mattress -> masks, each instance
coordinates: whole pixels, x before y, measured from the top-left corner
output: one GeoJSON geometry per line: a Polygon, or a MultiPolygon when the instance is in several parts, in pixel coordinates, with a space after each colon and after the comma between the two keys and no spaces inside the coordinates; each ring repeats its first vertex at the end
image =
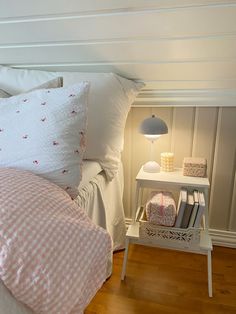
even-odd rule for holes
{"type": "MultiPolygon", "coordinates": [[[[110,183],[106,178],[106,177],[100,166],[97,162],[89,161],[85,161],[83,167],[83,175],[79,190],[79,194],[76,200],[75,200],[79,206],[85,210],[94,223],[108,230],[113,240],[113,248],[115,251],[124,247],[125,232],[126,232],[123,206],[122,202],[123,190],[123,168],[121,163],[117,174],[110,183]]],[[[33,314],[32,310],[16,300],[0,280],[0,314],[33,314]]],[[[107,274],[111,275],[111,261],[108,261],[108,270],[107,274]]]]}

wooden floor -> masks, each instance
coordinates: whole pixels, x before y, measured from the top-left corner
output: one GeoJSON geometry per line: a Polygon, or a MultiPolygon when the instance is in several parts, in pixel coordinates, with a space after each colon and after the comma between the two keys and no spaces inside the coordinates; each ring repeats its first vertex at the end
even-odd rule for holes
{"type": "Polygon", "coordinates": [[[213,298],[208,298],[207,281],[207,273],[206,256],[194,254],[178,252],[135,245],[130,245],[129,257],[127,267],[127,274],[124,282],[120,281],[121,270],[124,252],[119,252],[114,254],[114,265],[113,274],[109,280],[103,285],[86,310],[85,314],[155,314],[169,313],[182,314],[188,313],[227,314],[236,314],[236,249],[218,247],[214,247],[213,256],[213,298]]]}

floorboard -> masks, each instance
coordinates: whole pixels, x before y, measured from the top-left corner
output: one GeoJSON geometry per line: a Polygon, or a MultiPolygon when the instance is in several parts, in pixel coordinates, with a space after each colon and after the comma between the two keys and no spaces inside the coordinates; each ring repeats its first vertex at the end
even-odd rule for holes
{"type": "Polygon", "coordinates": [[[124,251],[114,253],[114,262],[113,273],[96,295],[86,310],[85,314],[155,314],[169,313],[180,314],[200,313],[215,314],[236,314],[236,250],[230,248],[214,247],[213,254],[213,298],[208,298],[207,279],[207,256],[147,247],[138,245],[130,245],[129,256],[127,266],[127,271],[125,281],[120,281],[120,278],[124,251]]]}

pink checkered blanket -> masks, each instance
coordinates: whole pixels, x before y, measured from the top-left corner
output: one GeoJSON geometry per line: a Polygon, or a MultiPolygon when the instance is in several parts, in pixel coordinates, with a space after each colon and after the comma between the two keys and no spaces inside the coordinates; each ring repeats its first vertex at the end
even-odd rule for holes
{"type": "Polygon", "coordinates": [[[54,184],[31,173],[13,169],[0,169],[0,277],[7,288],[11,291],[15,298],[29,306],[36,313],[54,314],[81,313],[104,282],[106,278],[107,263],[112,251],[111,239],[105,230],[93,224],[84,212],[72,201],[67,193],[54,184]]]}

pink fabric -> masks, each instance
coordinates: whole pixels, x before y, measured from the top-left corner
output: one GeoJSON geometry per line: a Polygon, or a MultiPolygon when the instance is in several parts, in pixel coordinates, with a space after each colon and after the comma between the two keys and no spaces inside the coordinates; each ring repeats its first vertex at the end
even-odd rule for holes
{"type": "Polygon", "coordinates": [[[147,202],[146,207],[146,213],[147,219],[150,223],[154,223],[159,225],[168,226],[173,226],[175,222],[176,216],[176,207],[174,199],[172,193],[167,191],[161,192],[155,192],[155,191],[151,193],[151,199],[147,202]]]}
{"type": "Polygon", "coordinates": [[[76,313],[82,313],[85,308],[105,280],[106,276],[107,261],[112,251],[112,245],[110,237],[105,230],[93,224],[84,212],[72,201],[67,193],[52,183],[29,172],[14,169],[0,168],[0,277],[6,286],[18,300],[26,304],[37,313],[58,314],[72,313],[76,308],[76,313]]]}

